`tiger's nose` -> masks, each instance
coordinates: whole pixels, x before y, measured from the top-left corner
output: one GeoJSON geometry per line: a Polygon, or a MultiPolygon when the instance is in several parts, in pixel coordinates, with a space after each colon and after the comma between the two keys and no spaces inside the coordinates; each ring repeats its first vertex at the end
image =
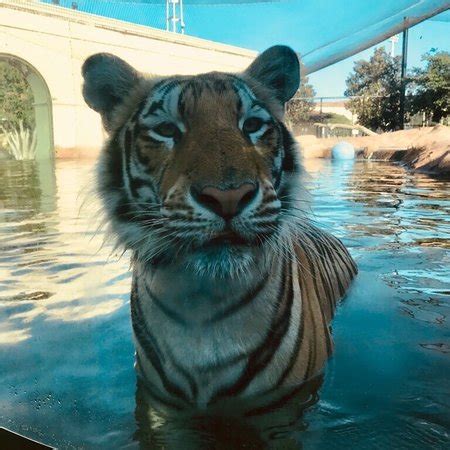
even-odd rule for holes
{"type": "Polygon", "coordinates": [[[193,197],[199,204],[227,220],[239,214],[255,197],[258,190],[258,186],[252,183],[245,183],[234,189],[228,189],[224,190],[211,186],[206,187],[199,191],[194,187],[191,188],[191,193],[193,197]]]}

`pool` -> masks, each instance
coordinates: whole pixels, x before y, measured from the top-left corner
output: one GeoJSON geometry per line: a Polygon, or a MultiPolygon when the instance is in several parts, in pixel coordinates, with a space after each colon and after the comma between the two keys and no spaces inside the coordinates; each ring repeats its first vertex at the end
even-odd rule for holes
{"type": "MultiPolygon", "coordinates": [[[[323,382],[304,414],[288,414],[286,422],[271,421],[278,411],[269,412],[258,436],[243,423],[230,423],[215,447],[203,440],[202,425],[187,431],[182,422],[158,421],[160,431],[152,446],[156,448],[233,448],[330,449],[450,448],[450,327],[450,183],[411,173],[398,166],[374,162],[306,160],[314,221],[345,241],[361,270],[332,325],[336,351],[327,366],[323,382]]],[[[0,425],[60,448],[138,448],[134,355],[129,314],[130,271],[128,258],[104,239],[100,206],[93,192],[93,165],[91,161],[23,162],[1,161],[0,170],[0,425]]]]}

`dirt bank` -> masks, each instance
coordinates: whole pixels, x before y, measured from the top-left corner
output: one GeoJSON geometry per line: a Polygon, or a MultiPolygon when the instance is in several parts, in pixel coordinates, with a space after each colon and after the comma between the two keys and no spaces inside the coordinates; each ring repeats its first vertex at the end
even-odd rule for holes
{"type": "Polygon", "coordinates": [[[331,138],[319,139],[312,135],[296,136],[303,150],[304,158],[327,158],[331,156],[331,148],[338,142],[344,140],[353,144],[361,156],[368,159],[375,159],[400,162],[415,170],[439,176],[450,177],[450,126],[438,125],[434,127],[429,127],[379,134],[381,135],[350,138],[331,138]]]}

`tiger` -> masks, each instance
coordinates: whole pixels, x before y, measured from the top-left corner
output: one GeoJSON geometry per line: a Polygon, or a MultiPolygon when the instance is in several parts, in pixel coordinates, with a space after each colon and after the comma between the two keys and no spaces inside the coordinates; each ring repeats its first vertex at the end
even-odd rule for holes
{"type": "Polygon", "coordinates": [[[152,76],[141,73],[119,57],[105,53],[93,54],[83,64],[83,96],[88,106],[99,113],[108,136],[98,160],[97,185],[111,233],[120,245],[131,252],[132,281],[130,302],[137,375],[149,399],[166,408],[209,410],[222,402],[271,397],[302,385],[321,373],[333,349],[330,326],[337,304],[346,293],[357,271],[356,264],[340,240],[316,226],[310,216],[308,195],[304,186],[305,173],[296,141],[284,122],[286,104],[298,90],[300,83],[300,65],[298,56],[289,46],[276,45],[259,54],[245,70],[239,73],[213,72],[194,75],[152,76]]]}

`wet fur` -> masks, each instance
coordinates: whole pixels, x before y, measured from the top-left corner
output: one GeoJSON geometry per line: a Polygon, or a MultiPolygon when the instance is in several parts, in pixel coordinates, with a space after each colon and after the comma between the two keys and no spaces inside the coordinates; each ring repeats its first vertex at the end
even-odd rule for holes
{"type": "Polygon", "coordinates": [[[302,186],[303,171],[295,141],[283,123],[284,104],[298,88],[298,59],[287,47],[274,47],[263,54],[244,73],[235,75],[216,72],[194,76],[151,78],[138,74],[124,62],[109,55],[97,55],[87,60],[84,69],[86,102],[100,113],[109,135],[98,165],[98,183],[112,231],[119,243],[133,253],[133,281],[131,308],[137,355],[137,369],[149,396],[167,406],[178,408],[191,404],[203,408],[228,398],[246,398],[305,382],[320,371],[332,348],[329,326],[338,300],[344,295],[356,271],[356,266],[341,242],[312,225],[307,215],[307,194],[302,186]],[[238,187],[244,183],[255,183],[257,194],[241,213],[228,222],[197,203],[192,192],[210,186],[224,190],[238,187]],[[246,245],[236,244],[233,240],[213,245],[209,243],[226,230],[240,237],[246,245]],[[244,123],[247,117],[258,117],[264,124],[251,134],[244,132],[244,123]],[[157,132],[159,124],[167,122],[176,125],[178,131],[169,138],[157,132]]]}

